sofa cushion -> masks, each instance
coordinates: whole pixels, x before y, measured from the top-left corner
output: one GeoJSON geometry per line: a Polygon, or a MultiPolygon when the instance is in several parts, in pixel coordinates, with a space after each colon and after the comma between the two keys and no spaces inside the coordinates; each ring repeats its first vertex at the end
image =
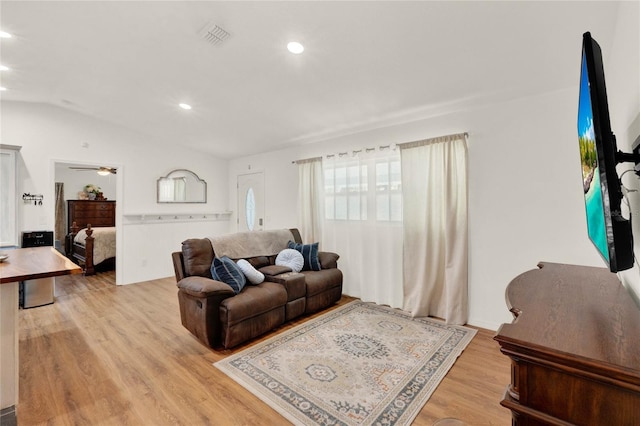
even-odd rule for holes
{"type": "Polygon", "coordinates": [[[246,259],[254,268],[259,269],[262,267],[272,264],[267,256],[258,256],[249,258],[246,259]]]}
{"type": "Polygon", "coordinates": [[[302,271],[302,273],[305,277],[306,287],[306,297],[308,298],[328,290],[335,287],[341,287],[343,278],[342,272],[338,269],[326,269],[319,271],[302,271]]]}
{"type": "Polygon", "coordinates": [[[287,294],[285,288],[280,284],[269,282],[264,282],[255,286],[246,286],[241,293],[233,297],[227,298],[220,303],[223,310],[220,315],[222,320],[226,325],[230,326],[272,310],[278,307],[284,307],[287,301],[287,294]]]}
{"type": "Polygon", "coordinates": [[[236,263],[247,279],[251,284],[258,284],[264,281],[265,277],[264,274],[260,272],[253,267],[251,263],[244,259],[239,259],[236,263]]]}
{"type": "Polygon", "coordinates": [[[289,249],[295,249],[301,253],[304,261],[304,270],[312,270],[317,271],[321,270],[321,265],[318,256],[318,251],[319,243],[307,244],[299,244],[289,240],[288,245],[289,249]]]}
{"type": "Polygon", "coordinates": [[[244,287],[246,283],[246,279],[242,271],[234,261],[224,255],[222,258],[214,258],[211,267],[211,274],[214,280],[223,282],[231,286],[235,293],[238,294],[244,287]]]}
{"type": "Polygon", "coordinates": [[[275,264],[279,266],[286,266],[290,268],[294,272],[299,272],[303,269],[304,265],[304,260],[302,254],[298,251],[294,249],[285,249],[280,251],[275,260],[275,264]]]}
{"type": "Polygon", "coordinates": [[[186,276],[201,276],[211,278],[212,276],[210,270],[214,256],[212,247],[209,239],[204,238],[202,239],[189,239],[182,242],[182,249],[185,272],[186,276]]]}

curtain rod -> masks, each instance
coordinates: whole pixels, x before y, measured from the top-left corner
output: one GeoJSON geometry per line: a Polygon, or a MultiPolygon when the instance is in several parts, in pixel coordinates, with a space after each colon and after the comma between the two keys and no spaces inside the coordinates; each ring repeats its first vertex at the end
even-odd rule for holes
{"type": "Polygon", "coordinates": [[[308,163],[320,160],[323,158],[320,155],[319,157],[315,157],[304,159],[297,160],[290,162],[293,164],[301,164],[308,163]]]}
{"type": "MultiPolygon", "coordinates": [[[[439,142],[447,141],[461,136],[468,140],[469,135],[467,131],[462,133],[452,134],[438,137],[403,143],[394,143],[386,145],[380,145],[377,147],[370,147],[352,150],[352,154],[355,155],[363,151],[367,153],[374,151],[377,149],[381,151],[386,149],[395,150],[398,148],[407,148],[439,142]]],[[[323,156],[316,157],[292,161],[291,164],[302,164],[321,160],[323,156]]],[[[336,156],[342,157],[348,155],[349,151],[344,152],[340,152],[336,154],[327,154],[326,157],[329,158],[336,156]]]]}
{"type": "Polygon", "coordinates": [[[453,140],[458,139],[462,137],[466,140],[468,137],[468,132],[463,132],[465,133],[461,133],[446,135],[427,139],[397,144],[402,149],[411,148],[425,145],[434,143],[447,142],[453,140]]]}

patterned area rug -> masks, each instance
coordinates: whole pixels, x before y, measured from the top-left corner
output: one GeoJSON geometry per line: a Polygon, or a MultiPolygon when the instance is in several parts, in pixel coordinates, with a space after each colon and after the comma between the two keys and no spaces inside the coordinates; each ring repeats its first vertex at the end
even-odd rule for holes
{"type": "Polygon", "coordinates": [[[448,325],[430,318],[413,318],[401,311],[373,304],[354,301],[213,364],[292,422],[299,425],[323,424],[328,425],[376,425],[409,424],[414,419],[452,365],[477,332],[473,329],[448,325]]]}

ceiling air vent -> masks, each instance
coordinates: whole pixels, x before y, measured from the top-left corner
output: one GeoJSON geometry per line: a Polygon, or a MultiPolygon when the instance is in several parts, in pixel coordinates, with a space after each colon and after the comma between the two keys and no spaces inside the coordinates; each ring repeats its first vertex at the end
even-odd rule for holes
{"type": "Polygon", "coordinates": [[[215,24],[211,24],[204,27],[198,34],[206,41],[213,45],[218,46],[222,44],[230,35],[227,31],[215,24]]]}

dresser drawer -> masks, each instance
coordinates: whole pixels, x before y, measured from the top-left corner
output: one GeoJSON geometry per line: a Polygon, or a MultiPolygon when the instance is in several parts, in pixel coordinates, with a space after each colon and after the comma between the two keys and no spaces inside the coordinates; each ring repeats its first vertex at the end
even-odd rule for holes
{"type": "Polygon", "coordinates": [[[108,218],[113,217],[113,210],[109,210],[87,211],[80,211],[76,210],[76,213],[82,213],[82,217],[87,219],[92,218],[108,218]]]}
{"type": "Polygon", "coordinates": [[[98,201],[87,201],[80,203],[73,203],[70,209],[72,208],[76,211],[88,212],[89,211],[105,211],[112,212],[115,210],[115,206],[113,202],[107,202],[109,203],[98,201]]]}

